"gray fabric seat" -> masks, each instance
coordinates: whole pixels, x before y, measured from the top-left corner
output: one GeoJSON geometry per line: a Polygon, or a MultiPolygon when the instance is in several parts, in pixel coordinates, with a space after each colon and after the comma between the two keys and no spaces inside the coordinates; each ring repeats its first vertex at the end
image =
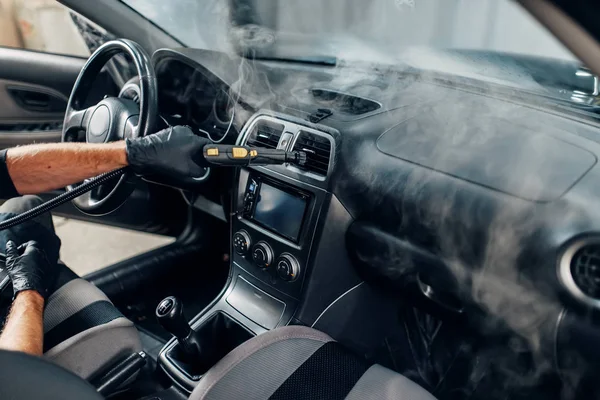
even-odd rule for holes
{"type": "Polygon", "coordinates": [[[361,358],[350,353],[326,334],[307,327],[292,326],[276,329],[256,337],[239,346],[227,355],[205,374],[190,397],[191,400],[254,399],[326,399],[330,400],[343,399],[354,400],[387,399],[410,400],[434,400],[433,396],[415,383],[395,372],[381,366],[366,364],[361,358]]]}
{"type": "Polygon", "coordinates": [[[101,290],[83,279],[76,277],[67,281],[50,296],[44,314],[44,356],[49,360],[73,372],[83,378],[88,379],[95,373],[136,352],[142,351],[142,347],[138,332],[133,323],[122,315],[101,290]]]}
{"type": "MultiPolygon", "coordinates": [[[[78,276],[63,264],[59,262],[59,272],[54,290],[47,300],[44,313],[44,356],[49,360],[73,372],[83,378],[88,379],[96,373],[135,352],[141,351],[142,347],[138,332],[133,323],[123,316],[100,289],[78,276]]],[[[34,219],[35,224],[29,229],[16,233],[5,235],[4,240],[9,237],[18,242],[23,242],[43,234],[55,237],[54,227],[50,214],[45,213],[34,219]]],[[[41,204],[42,200],[36,196],[25,196],[8,200],[0,206],[0,213],[8,213],[19,214],[41,204]]]]}

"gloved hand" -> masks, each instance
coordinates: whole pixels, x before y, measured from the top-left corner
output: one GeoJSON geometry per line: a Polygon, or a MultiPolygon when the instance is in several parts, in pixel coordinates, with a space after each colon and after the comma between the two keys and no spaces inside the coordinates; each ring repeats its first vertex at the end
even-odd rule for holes
{"type": "Polygon", "coordinates": [[[14,297],[20,292],[27,290],[34,290],[39,293],[46,299],[50,287],[52,287],[56,278],[57,267],[57,263],[51,263],[36,241],[30,241],[23,244],[18,247],[13,241],[8,241],[6,245],[6,268],[8,276],[12,279],[14,297]]]}
{"type": "Polygon", "coordinates": [[[164,177],[183,178],[203,176],[205,172],[202,168],[209,166],[203,155],[203,147],[211,142],[207,139],[197,136],[186,126],[175,126],[145,137],[130,139],[126,139],[126,149],[128,161],[134,172],[141,175],[156,174],[164,177]]]}

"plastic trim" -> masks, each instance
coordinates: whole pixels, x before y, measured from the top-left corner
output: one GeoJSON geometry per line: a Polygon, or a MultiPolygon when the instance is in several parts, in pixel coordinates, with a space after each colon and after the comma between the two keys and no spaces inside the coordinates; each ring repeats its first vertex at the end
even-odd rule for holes
{"type": "Polygon", "coordinates": [[[553,347],[554,353],[554,366],[557,372],[561,375],[561,371],[559,359],[559,354],[558,347],[560,327],[567,313],[566,309],[563,308],[558,317],[556,323],[554,333],[554,349],[553,347]]]}
{"type": "Polygon", "coordinates": [[[345,292],[339,296],[325,308],[313,323],[310,328],[314,328],[314,327],[323,315],[336,303],[345,296],[357,288],[361,286],[364,282],[365,281],[361,281],[361,282],[349,289],[345,292]]]}

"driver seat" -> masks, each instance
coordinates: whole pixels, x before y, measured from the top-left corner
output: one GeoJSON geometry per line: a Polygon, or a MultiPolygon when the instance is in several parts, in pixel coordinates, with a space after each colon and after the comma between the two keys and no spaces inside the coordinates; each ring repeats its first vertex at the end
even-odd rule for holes
{"type": "Polygon", "coordinates": [[[132,322],[121,314],[104,293],[94,285],[79,277],[64,265],[59,263],[61,269],[57,289],[49,297],[44,314],[44,356],[49,360],[73,372],[82,378],[88,380],[96,374],[114,365],[123,359],[142,350],[142,344],[137,330],[132,322]]]}
{"type": "MultiPolygon", "coordinates": [[[[133,323],[122,315],[103,292],[91,283],[81,278],[59,261],[57,279],[54,289],[47,301],[44,312],[44,356],[49,360],[73,372],[82,378],[88,380],[127,357],[142,350],[142,344],[137,330],[133,323]]],[[[21,244],[30,240],[44,241],[51,237],[57,240],[50,214],[46,213],[24,224],[0,233],[0,247],[9,239],[21,244]]],[[[0,206],[0,213],[4,215],[20,214],[43,203],[42,199],[36,196],[26,196],[9,199],[0,206]]]]}

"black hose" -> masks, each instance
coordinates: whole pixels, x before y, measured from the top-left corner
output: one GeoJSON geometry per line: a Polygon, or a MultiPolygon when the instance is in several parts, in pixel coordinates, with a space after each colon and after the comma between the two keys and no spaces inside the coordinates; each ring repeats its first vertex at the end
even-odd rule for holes
{"type": "Polygon", "coordinates": [[[80,196],[86,192],[99,185],[124,174],[128,167],[124,167],[119,169],[102,174],[78,186],[73,189],[58,196],[44,203],[14,217],[8,219],[0,223],[0,231],[20,224],[26,221],[36,217],[57,207],[62,204],[74,199],[80,196]]]}

